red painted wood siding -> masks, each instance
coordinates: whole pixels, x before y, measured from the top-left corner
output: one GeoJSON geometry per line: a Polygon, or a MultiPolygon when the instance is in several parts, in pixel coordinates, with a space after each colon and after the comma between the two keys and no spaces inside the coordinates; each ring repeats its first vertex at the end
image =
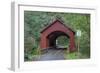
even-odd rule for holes
{"type": "Polygon", "coordinates": [[[60,21],[57,21],[54,23],[49,27],[41,33],[41,37],[40,44],[41,49],[45,49],[49,47],[49,39],[47,38],[48,36],[49,35],[54,32],[56,31],[60,32],[59,31],[64,33],[68,35],[70,40],[70,46],[69,44],[70,51],[74,51],[75,49],[75,40],[74,35],[75,35],[73,31],[72,31],[68,28],[63,25],[62,24],[60,21]]]}

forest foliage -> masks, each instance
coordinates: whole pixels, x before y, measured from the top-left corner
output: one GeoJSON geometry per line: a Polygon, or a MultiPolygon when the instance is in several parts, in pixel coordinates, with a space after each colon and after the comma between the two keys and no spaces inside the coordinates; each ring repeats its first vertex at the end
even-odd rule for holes
{"type": "MultiPolygon", "coordinates": [[[[35,46],[36,48],[39,47],[40,38],[41,30],[48,25],[58,18],[59,19],[66,25],[70,27],[76,32],[77,30],[81,30],[82,34],[81,38],[80,39],[80,53],[82,53],[82,54],[87,56],[89,59],[90,55],[90,14],[86,14],[72,13],[67,13],[51,12],[47,12],[31,11],[24,11],[24,47],[25,55],[31,51],[35,46]]],[[[77,38],[75,35],[75,41],[77,46],[77,38]]],[[[67,41],[61,40],[59,41],[63,41],[64,43],[67,41]]]]}

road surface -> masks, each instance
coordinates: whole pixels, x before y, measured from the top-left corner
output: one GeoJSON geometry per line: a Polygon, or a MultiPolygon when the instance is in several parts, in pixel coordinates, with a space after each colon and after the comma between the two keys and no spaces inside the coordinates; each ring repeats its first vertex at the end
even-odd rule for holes
{"type": "Polygon", "coordinates": [[[64,60],[64,50],[62,49],[47,49],[49,50],[45,53],[34,59],[32,60],[37,61],[42,61],[55,60],[64,60]]]}

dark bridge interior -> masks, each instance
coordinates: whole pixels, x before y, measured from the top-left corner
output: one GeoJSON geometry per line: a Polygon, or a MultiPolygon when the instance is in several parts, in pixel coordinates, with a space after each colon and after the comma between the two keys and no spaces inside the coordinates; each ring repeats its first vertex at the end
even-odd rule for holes
{"type": "MultiPolygon", "coordinates": [[[[57,47],[56,43],[56,39],[61,36],[67,36],[65,37],[69,38],[69,36],[63,32],[59,31],[54,31],[56,32],[52,32],[50,35],[49,34],[47,38],[49,39],[49,48],[61,48],[61,47],[57,47]]],[[[64,49],[66,47],[62,47],[64,49]]]]}

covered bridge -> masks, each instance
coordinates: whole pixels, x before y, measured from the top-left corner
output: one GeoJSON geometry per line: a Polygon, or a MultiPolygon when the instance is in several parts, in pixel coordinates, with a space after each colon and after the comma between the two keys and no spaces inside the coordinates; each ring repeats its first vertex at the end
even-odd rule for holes
{"type": "Polygon", "coordinates": [[[65,36],[69,38],[69,48],[70,52],[72,52],[76,50],[75,45],[75,33],[71,28],[67,26],[61,21],[57,19],[58,20],[56,20],[46,27],[41,31],[40,42],[40,46],[41,50],[47,49],[47,48],[56,46],[56,39],[61,36],[65,36]]]}

